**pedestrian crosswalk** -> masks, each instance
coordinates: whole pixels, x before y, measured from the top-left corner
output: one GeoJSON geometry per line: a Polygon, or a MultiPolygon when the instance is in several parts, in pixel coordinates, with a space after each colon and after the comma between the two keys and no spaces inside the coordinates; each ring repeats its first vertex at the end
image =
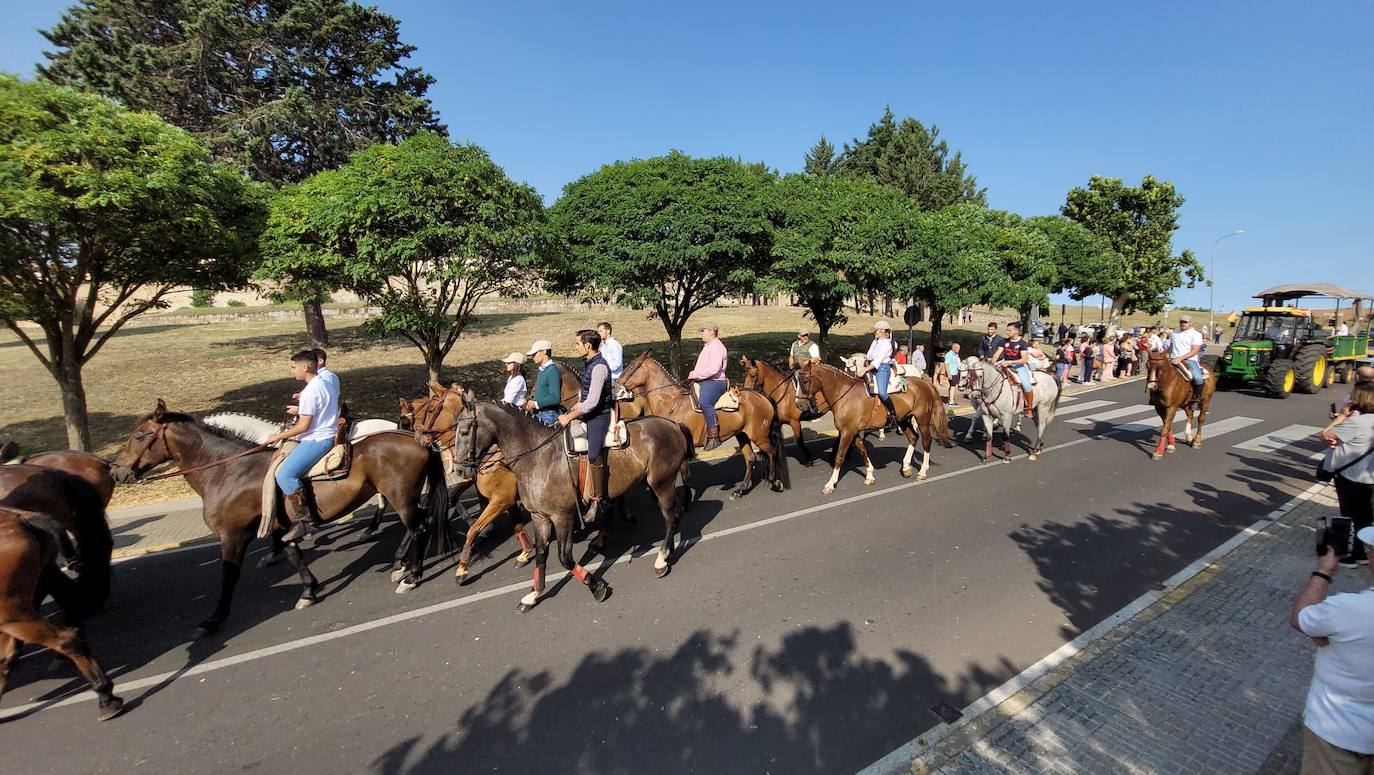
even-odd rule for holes
{"type": "Polygon", "coordinates": [[[1104,400],[1091,400],[1065,407],[1061,405],[1056,413],[1056,417],[1061,417],[1086,411],[1090,411],[1104,407],[1116,405],[1116,401],[1104,400]]]}
{"type": "Polygon", "coordinates": [[[1115,419],[1155,411],[1149,403],[1133,406],[1125,407],[1073,419],[1067,422],[1082,425],[1098,423],[1105,423],[1115,419]]]}
{"type": "MultiPolygon", "coordinates": [[[[1271,454],[1287,448],[1302,445],[1315,446],[1314,438],[1321,430],[1320,426],[1300,424],[1293,424],[1261,435],[1241,443],[1233,445],[1233,449],[1271,454]]],[[[1298,451],[1299,456],[1314,459],[1322,457],[1323,452],[1316,452],[1311,449],[1303,449],[1298,451]]]]}

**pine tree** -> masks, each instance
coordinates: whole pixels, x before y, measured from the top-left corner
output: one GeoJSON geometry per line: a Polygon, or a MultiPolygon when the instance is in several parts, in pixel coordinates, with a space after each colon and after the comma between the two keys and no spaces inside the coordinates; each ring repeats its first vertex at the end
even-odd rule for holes
{"type": "Polygon", "coordinates": [[[805,158],[804,172],[809,175],[826,178],[835,176],[839,170],[839,160],[836,156],[836,149],[823,134],[817,143],[806,153],[805,158]]]}
{"type": "Polygon", "coordinates": [[[844,175],[873,181],[905,192],[922,211],[937,211],[951,204],[970,203],[986,207],[986,190],[977,186],[976,178],[968,172],[960,152],[956,151],[951,155],[947,142],[941,139],[939,127],[933,125],[928,129],[915,118],[905,117],[899,123],[888,107],[879,121],[870,127],[866,138],[846,145],[839,167],[844,175]]]}

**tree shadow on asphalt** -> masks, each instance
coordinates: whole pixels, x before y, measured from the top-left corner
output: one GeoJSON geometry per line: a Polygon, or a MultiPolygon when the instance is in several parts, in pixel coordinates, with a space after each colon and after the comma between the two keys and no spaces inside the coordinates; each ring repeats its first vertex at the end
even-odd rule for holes
{"type": "MultiPolygon", "coordinates": [[[[1062,610],[1072,626],[1063,628],[1061,635],[1070,639],[1102,621],[1149,590],[1160,588],[1148,579],[1167,578],[1292,498],[1311,478],[1311,464],[1300,450],[1292,455],[1260,458],[1236,455],[1245,467],[1226,475],[1239,486],[1234,492],[1196,481],[1187,487],[1174,484],[1178,468],[1166,469],[1167,463],[1143,464],[1142,474],[1157,473],[1160,495],[1176,494],[1174,501],[1139,502],[1106,515],[1093,514],[1072,523],[1023,524],[1009,536],[1035,564],[1041,577],[1038,587],[1062,610]]],[[[1202,454],[1182,447],[1176,455],[1202,454]]]]}
{"type": "Polygon", "coordinates": [[[670,654],[640,647],[584,655],[565,682],[544,671],[509,669],[486,695],[453,720],[452,731],[432,740],[416,736],[401,740],[370,763],[376,773],[449,773],[457,766],[483,771],[505,766],[540,772],[636,773],[719,772],[827,773],[856,770],[940,721],[930,709],[940,703],[960,708],[1013,675],[1017,668],[1005,660],[990,670],[976,665],[957,677],[942,676],[919,654],[901,649],[885,660],[858,653],[858,632],[847,622],[827,628],[808,626],[789,633],[778,647],[750,646],[746,633],[697,630],[670,654]]]}

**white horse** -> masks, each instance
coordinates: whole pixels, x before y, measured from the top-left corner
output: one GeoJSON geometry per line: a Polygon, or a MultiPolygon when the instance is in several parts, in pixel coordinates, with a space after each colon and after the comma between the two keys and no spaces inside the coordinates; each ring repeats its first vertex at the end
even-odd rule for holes
{"type": "MultiPolygon", "coordinates": [[[[978,413],[975,417],[975,425],[980,417],[987,439],[982,462],[986,463],[993,456],[993,422],[998,420],[1004,429],[1003,462],[1010,462],[1010,429],[1015,429],[1022,414],[1018,399],[1022,394],[1021,382],[1008,378],[998,366],[975,357],[970,357],[963,362],[965,391],[978,413]]],[[[1036,461],[1043,447],[1044,435],[1057,410],[1061,395],[1059,383],[1048,373],[1032,370],[1032,382],[1034,389],[1032,408],[1037,430],[1037,436],[1029,453],[1029,460],[1036,461]]]]}

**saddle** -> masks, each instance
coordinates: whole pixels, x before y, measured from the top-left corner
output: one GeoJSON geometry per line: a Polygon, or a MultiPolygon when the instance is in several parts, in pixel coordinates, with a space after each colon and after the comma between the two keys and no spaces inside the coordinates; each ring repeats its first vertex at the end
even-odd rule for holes
{"type": "MultiPolygon", "coordinates": [[[[573,420],[564,429],[564,437],[566,453],[569,457],[584,456],[588,453],[589,447],[586,424],[579,420],[573,420]]],[[[627,421],[621,420],[617,417],[608,429],[604,441],[604,449],[617,449],[626,447],[628,443],[627,421]]]]}
{"type": "MultiPolygon", "coordinates": [[[[1191,383],[1193,378],[1191,370],[1185,364],[1171,364],[1176,371],[1186,380],[1191,383]]],[[[1205,366],[1201,366],[1202,371],[1204,378],[1204,382],[1211,378],[1212,374],[1210,370],[1205,366]]]]}
{"type": "MultiPolygon", "coordinates": [[[[908,387],[906,380],[906,376],[916,376],[919,372],[915,371],[914,367],[909,365],[896,365],[890,373],[888,388],[889,395],[896,393],[905,393],[908,387]],[[910,369],[913,373],[907,375],[902,371],[910,369]]],[[[869,396],[878,396],[875,371],[867,374],[864,379],[869,396]]]]}
{"type": "MultiPolygon", "coordinates": [[[[737,388],[728,385],[727,379],[727,389],[716,402],[715,409],[719,412],[738,412],[740,407],[740,400],[737,388]]],[[[700,399],[700,386],[699,382],[692,382],[691,394],[693,411],[701,414],[700,399]]]]}

